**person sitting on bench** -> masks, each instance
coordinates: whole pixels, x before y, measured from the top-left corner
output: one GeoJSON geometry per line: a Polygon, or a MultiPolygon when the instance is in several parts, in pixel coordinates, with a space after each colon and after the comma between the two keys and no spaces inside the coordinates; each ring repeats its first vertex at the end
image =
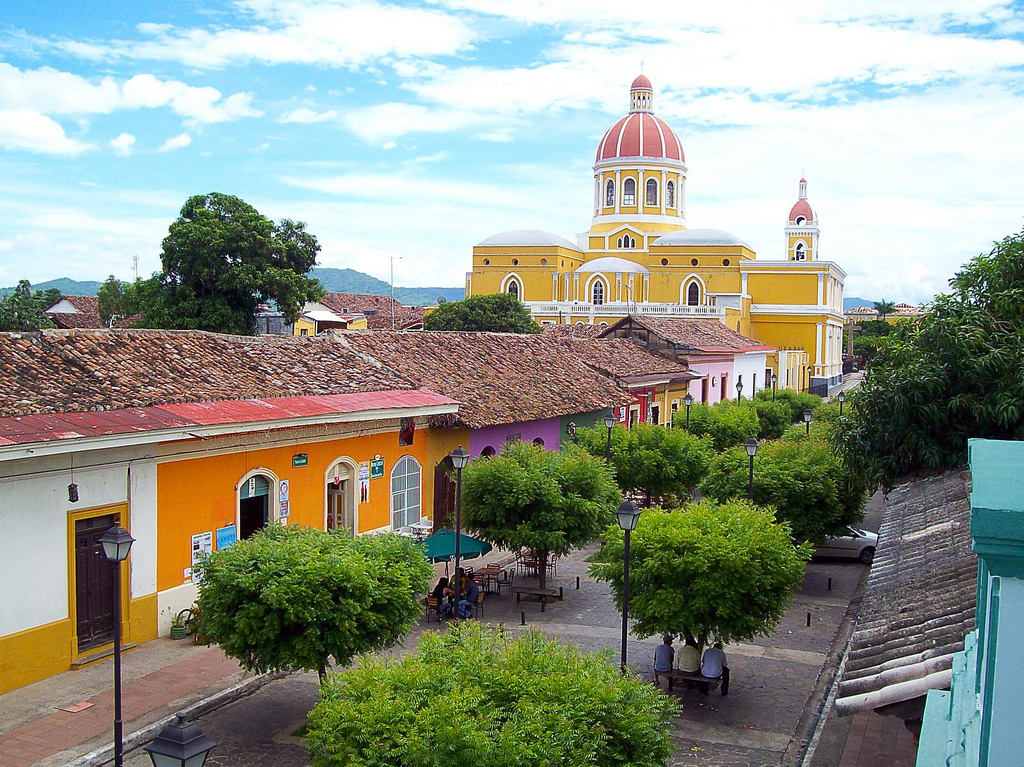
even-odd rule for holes
{"type": "Polygon", "coordinates": [[[688,639],[683,648],[680,649],[678,656],[678,669],[683,672],[691,673],[695,674],[699,672],[701,665],[701,657],[699,648],[693,640],[688,639]]]}
{"type": "Polygon", "coordinates": [[[660,674],[670,673],[672,670],[675,652],[672,643],[674,638],[670,635],[665,635],[663,639],[663,644],[657,647],[654,654],[654,677],[655,685],[660,687],[660,674]]]}
{"type": "MultiPolygon", "coordinates": [[[[706,649],[702,658],[701,675],[708,679],[714,679],[721,678],[721,688],[723,696],[728,693],[729,677],[729,670],[726,657],[720,642],[716,642],[713,646],[706,649]]],[[[707,694],[708,686],[706,682],[701,684],[703,691],[707,694]]]]}

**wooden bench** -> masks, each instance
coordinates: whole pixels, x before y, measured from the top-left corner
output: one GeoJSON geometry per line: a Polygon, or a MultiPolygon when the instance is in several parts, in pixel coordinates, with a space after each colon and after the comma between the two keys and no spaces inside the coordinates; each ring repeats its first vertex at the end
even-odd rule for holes
{"type": "Polygon", "coordinates": [[[547,600],[553,598],[557,599],[561,601],[564,595],[562,586],[556,589],[541,589],[536,587],[522,586],[513,586],[511,590],[516,596],[516,602],[520,603],[522,595],[534,596],[540,599],[542,613],[545,609],[547,600]]]}
{"type": "MultiPolygon", "coordinates": [[[[672,691],[676,680],[695,683],[699,688],[706,695],[720,687],[723,681],[723,676],[711,677],[705,677],[699,672],[691,672],[683,671],[677,668],[671,670],[666,672],[661,671],[657,672],[659,677],[664,677],[668,679],[668,691],[672,691]]],[[[727,688],[723,688],[722,694],[727,695],[727,688]]]]}

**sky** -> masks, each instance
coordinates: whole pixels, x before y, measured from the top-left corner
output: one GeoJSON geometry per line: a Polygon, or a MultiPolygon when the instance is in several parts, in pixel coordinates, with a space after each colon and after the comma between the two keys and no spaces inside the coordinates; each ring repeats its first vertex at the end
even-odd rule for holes
{"type": "Polygon", "coordinates": [[[141,277],[158,270],[161,241],[188,196],[216,191],[240,196],[271,219],[300,219],[321,242],[320,266],[358,269],[404,286],[462,286],[474,244],[497,232],[532,227],[571,239],[591,226],[594,152],[605,130],[627,111],[630,82],[642,69],[654,86],[654,109],[681,137],[687,161],[687,225],[725,229],[750,243],[762,260],[784,258],[783,228],[802,174],[821,226],[820,255],[847,271],[846,296],[921,303],[943,289],[958,267],[1024,225],[1024,4],[974,0],[871,0],[804,3],[565,0],[308,0],[36,2],[5,0],[0,22],[0,286],[25,280],[131,278],[136,254],[141,277]]]}

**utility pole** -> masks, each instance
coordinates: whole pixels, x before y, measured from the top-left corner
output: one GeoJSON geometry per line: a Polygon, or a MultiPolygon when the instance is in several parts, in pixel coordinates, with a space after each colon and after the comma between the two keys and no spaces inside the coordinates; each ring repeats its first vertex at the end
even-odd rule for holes
{"type": "Polygon", "coordinates": [[[139,258],[137,254],[133,256],[133,263],[134,281],[138,282],[138,266],[139,258]]]}

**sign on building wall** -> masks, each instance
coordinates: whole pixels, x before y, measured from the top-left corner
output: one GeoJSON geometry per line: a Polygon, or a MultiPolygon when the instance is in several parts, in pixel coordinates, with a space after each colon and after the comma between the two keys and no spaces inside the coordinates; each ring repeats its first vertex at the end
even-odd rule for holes
{"type": "Polygon", "coordinates": [[[237,541],[237,534],[235,525],[230,525],[216,530],[216,547],[218,551],[228,548],[237,541]]]}
{"type": "Polygon", "coordinates": [[[196,570],[196,565],[208,559],[212,553],[213,549],[213,533],[208,531],[196,534],[191,537],[191,557],[192,565],[191,572],[194,582],[198,583],[201,579],[196,570]]]}
{"type": "Polygon", "coordinates": [[[299,453],[292,456],[292,464],[295,468],[308,466],[309,458],[307,453],[299,453]]]}
{"type": "Polygon", "coordinates": [[[384,459],[380,455],[376,455],[370,462],[369,466],[370,470],[370,479],[383,478],[384,475],[385,465],[384,459]]]}
{"type": "Polygon", "coordinates": [[[361,462],[359,470],[360,503],[364,503],[369,500],[370,482],[370,464],[367,462],[361,462]]]}
{"type": "Polygon", "coordinates": [[[290,514],[290,485],[289,480],[281,480],[279,484],[279,518],[283,520],[287,518],[290,514]]]}

